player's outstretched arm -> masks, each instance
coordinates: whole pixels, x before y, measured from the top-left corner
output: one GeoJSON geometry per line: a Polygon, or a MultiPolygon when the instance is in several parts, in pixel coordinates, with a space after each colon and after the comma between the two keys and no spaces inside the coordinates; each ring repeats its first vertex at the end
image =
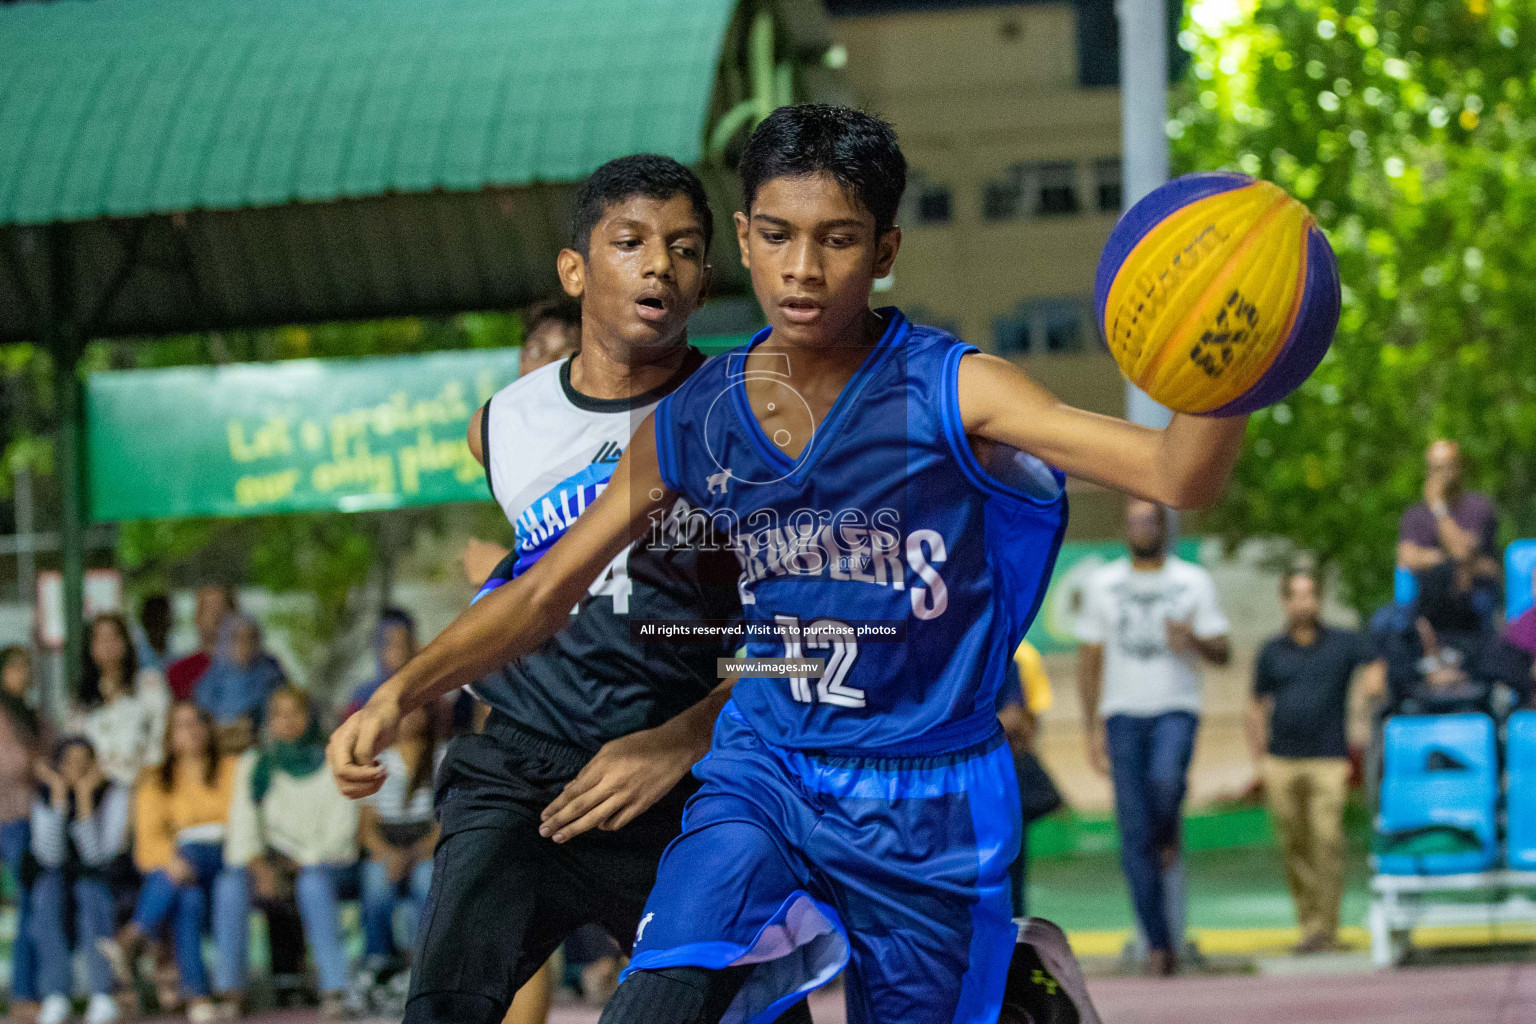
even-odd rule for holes
{"type": "Polygon", "coordinates": [[[1226,485],[1242,445],[1247,416],[1219,418],[1175,414],[1167,428],[1157,430],[1065,405],[1011,362],[991,355],[971,354],[961,360],[958,379],[960,412],[967,433],[1023,450],[1071,475],[1175,508],[1202,508],[1214,502],[1226,485]]]}
{"type": "Polygon", "coordinates": [[[374,756],[392,742],[400,716],[533,650],[561,629],[589,586],[612,560],[647,529],[653,515],[668,508],[674,497],[662,481],[657,461],[651,418],[638,428],[604,492],[537,563],[515,580],[495,590],[465,610],[401,670],[383,684],[365,706],[336,729],[328,746],[327,759],[343,793],[355,798],[375,792],[385,777],[374,756]]]}

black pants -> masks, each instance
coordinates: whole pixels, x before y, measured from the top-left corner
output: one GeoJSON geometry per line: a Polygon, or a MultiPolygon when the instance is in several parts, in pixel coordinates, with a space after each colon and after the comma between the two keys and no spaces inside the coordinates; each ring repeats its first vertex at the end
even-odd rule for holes
{"type": "Polygon", "coordinates": [[[590,754],[547,741],[521,729],[504,716],[493,714],[482,734],[459,737],[450,746],[438,778],[438,815],[442,830],[435,856],[432,885],[418,931],[415,967],[405,1017],[406,1024],[499,1024],[514,995],[570,933],[590,922],[603,926],[627,954],[665,846],[679,833],[683,805],[695,786],[690,779],[619,832],[593,831],[560,845],[538,835],[539,813],[579,771],[590,754]]]}

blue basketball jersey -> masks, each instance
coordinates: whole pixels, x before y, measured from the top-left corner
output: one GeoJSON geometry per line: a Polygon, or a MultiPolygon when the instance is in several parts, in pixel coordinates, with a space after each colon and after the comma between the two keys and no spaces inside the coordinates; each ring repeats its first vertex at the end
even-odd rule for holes
{"type": "Polygon", "coordinates": [[[746,354],[769,335],[766,329],[741,349],[710,361],[658,407],[654,419],[662,478],[716,528],[726,530],[738,561],[749,657],[805,657],[825,660],[821,678],[745,677],[732,696],[744,718],[767,742],[794,749],[913,754],[953,749],[983,740],[995,730],[994,704],[1010,658],[1043,598],[1067,519],[1062,475],[1023,453],[999,448],[983,467],[968,442],[958,411],[957,375],[961,356],[977,350],[936,329],[912,325],[893,307],[879,312],[890,323],[797,459],[789,459],[764,432],[747,402],[747,381],[776,371],[746,368],[746,354]]]}

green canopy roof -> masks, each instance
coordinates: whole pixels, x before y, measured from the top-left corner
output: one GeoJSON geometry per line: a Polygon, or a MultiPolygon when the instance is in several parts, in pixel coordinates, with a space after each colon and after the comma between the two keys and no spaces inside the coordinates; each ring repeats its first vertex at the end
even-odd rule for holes
{"type": "Polygon", "coordinates": [[[0,224],[27,225],[414,193],[575,180],[612,157],[639,151],[661,152],[688,163],[697,162],[721,43],[735,0],[65,0],[0,5],[0,224]]]}
{"type": "MultiPolygon", "coordinates": [[[[576,181],[612,157],[651,151],[698,163],[733,0],[59,0],[0,5],[0,342],[42,338],[66,321],[73,336],[112,337],[514,307],[557,289],[553,269],[576,181]]],[[[713,174],[711,189],[729,203],[729,181],[713,174]]]]}

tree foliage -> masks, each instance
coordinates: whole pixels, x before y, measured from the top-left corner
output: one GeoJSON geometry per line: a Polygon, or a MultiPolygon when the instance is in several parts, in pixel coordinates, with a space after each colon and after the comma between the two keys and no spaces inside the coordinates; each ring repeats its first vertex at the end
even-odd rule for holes
{"type": "Polygon", "coordinates": [[[1421,496],[1424,446],[1439,435],[1460,440],[1472,485],[1491,494],[1504,515],[1504,540],[1536,534],[1536,149],[1536,7],[1528,0],[1271,0],[1194,0],[1180,42],[1193,56],[1167,125],[1178,170],[1233,168],[1275,181],[1310,205],[1338,253],[1345,301],[1336,342],[1319,370],[1290,400],[1254,416],[1233,488],[1214,520],[1229,536],[1281,535],[1340,567],[1347,601],[1364,610],[1389,599],[1397,515],[1421,496]]]}

